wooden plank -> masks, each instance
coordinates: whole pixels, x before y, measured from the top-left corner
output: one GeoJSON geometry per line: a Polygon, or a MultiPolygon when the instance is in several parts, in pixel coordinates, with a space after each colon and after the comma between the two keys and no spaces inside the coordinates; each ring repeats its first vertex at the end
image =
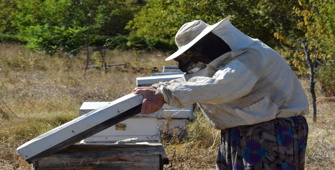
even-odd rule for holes
{"type": "Polygon", "coordinates": [[[183,72],[179,69],[166,69],[162,72],[166,72],[164,73],[169,72],[177,72],[181,73],[183,72]]]}
{"type": "Polygon", "coordinates": [[[139,86],[149,86],[156,83],[169,81],[175,79],[182,78],[183,76],[183,74],[176,74],[174,75],[155,76],[139,77],[136,78],[136,85],[139,86]]]}
{"type": "MultiPolygon", "coordinates": [[[[192,120],[194,119],[193,110],[194,110],[193,105],[191,105],[181,109],[182,108],[173,107],[166,104],[164,104],[162,109],[154,113],[150,114],[138,114],[132,117],[135,118],[165,118],[168,116],[170,116],[172,118],[176,118],[180,119],[183,118],[192,120]]],[[[83,102],[79,110],[79,115],[82,115],[89,112],[99,108],[107,105],[111,103],[109,102],[83,102]]]]}
{"type": "Polygon", "coordinates": [[[116,66],[121,66],[126,64],[124,63],[113,63],[111,64],[106,64],[107,67],[116,66]]]}
{"type": "Polygon", "coordinates": [[[178,66],[176,65],[172,65],[168,66],[163,66],[163,69],[178,69],[178,66]]]}
{"type": "Polygon", "coordinates": [[[163,70],[162,71],[163,73],[170,72],[183,72],[177,67],[179,66],[174,66],[176,65],[172,66],[163,66],[163,70]]]}
{"type": "Polygon", "coordinates": [[[185,73],[181,72],[164,72],[166,73],[162,72],[164,73],[152,73],[152,76],[159,76],[172,75],[180,75],[178,74],[182,75],[185,73]]]}
{"type": "Polygon", "coordinates": [[[142,95],[129,94],[112,102],[108,105],[83,115],[58,127],[51,130],[29,141],[17,148],[17,150],[22,157],[29,163],[32,163],[44,157],[52,154],[56,152],[61,149],[65,148],[83,139],[93,135],[103,130],[139,113],[141,108],[143,97],[142,95]]]}
{"type": "Polygon", "coordinates": [[[111,169],[130,170],[135,169],[152,170],[162,169],[164,164],[168,164],[169,161],[164,150],[163,146],[159,143],[153,144],[128,144],[124,145],[102,144],[97,145],[91,144],[76,144],[68,147],[59,151],[52,155],[43,158],[38,161],[33,165],[36,170],[51,169],[55,170],[70,169],[78,169],[91,170],[99,168],[99,170],[111,169]]]}

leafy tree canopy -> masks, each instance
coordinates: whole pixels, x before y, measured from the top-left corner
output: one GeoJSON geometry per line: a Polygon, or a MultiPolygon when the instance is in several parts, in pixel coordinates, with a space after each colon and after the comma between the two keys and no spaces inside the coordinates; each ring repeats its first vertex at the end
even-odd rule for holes
{"type": "Polygon", "coordinates": [[[229,15],[233,15],[232,21],[234,25],[250,36],[260,39],[271,46],[282,46],[282,45],[275,36],[275,34],[286,35],[290,35],[294,32],[295,35],[299,36],[303,34],[298,28],[297,30],[295,22],[299,17],[292,12],[293,8],[299,3],[297,1],[283,0],[284,1],[266,0],[247,0],[243,1],[225,0],[199,0],[195,1],[189,0],[147,0],[147,4],[135,17],[128,25],[127,28],[133,30],[138,36],[142,36],[173,39],[175,34],[182,25],[193,20],[200,19],[210,24],[213,24],[226,17],[229,15]]]}
{"type": "Polygon", "coordinates": [[[111,35],[126,34],[129,32],[123,29],[129,19],[133,17],[133,11],[137,10],[136,5],[131,6],[133,1],[101,0],[23,0],[18,3],[18,8],[20,12],[15,13],[13,24],[18,29],[21,40],[28,42],[27,48],[39,50],[52,54],[59,50],[70,53],[74,53],[74,50],[92,40],[92,36],[96,34],[113,36],[111,35]]]}
{"type": "Polygon", "coordinates": [[[17,3],[21,0],[0,0],[0,33],[13,34],[17,33],[17,29],[11,25],[11,23],[13,19],[10,15],[16,12],[17,12],[17,3]]]}

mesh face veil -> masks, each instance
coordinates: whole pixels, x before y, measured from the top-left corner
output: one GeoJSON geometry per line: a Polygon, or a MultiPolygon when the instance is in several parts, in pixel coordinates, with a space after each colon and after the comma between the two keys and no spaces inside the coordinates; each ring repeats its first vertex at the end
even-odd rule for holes
{"type": "Polygon", "coordinates": [[[189,57],[188,55],[184,55],[183,53],[183,55],[175,59],[178,63],[178,66],[180,70],[189,74],[196,72],[206,67],[206,63],[201,62],[196,60],[196,58],[194,57],[189,57]]]}
{"type": "Polygon", "coordinates": [[[231,51],[230,47],[219,37],[214,34],[215,33],[210,32],[187,51],[178,57],[174,59],[174,60],[178,62],[178,66],[180,70],[187,73],[188,74],[194,73],[206,67],[206,65],[215,59],[223,54],[228,52],[231,51]]]}

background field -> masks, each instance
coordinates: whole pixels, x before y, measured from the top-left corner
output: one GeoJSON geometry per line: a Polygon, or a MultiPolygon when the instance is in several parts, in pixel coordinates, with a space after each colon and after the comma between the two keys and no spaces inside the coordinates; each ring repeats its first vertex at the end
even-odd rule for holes
{"type": "MultiPolygon", "coordinates": [[[[83,70],[86,60],[86,54],[84,53],[72,58],[62,54],[51,56],[26,50],[15,44],[0,44],[0,140],[0,169],[31,169],[29,165],[16,153],[16,148],[25,142],[78,116],[79,107],[85,101],[111,101],[131,92],[136,85],[135,78],[141,76],[149,76],[153,72],[161,72],[163,65],[173,65],[176,63],[163,61],[166,55],[160,52],[122,51],[107,51],[108,63],[126,63],[122,66],[110,67],[107,72],[97,69],[83,70]]],[[[165,169],[175,170],[188,169],[215,169],[215,160],[220,132],[211,128],[198,111],[195,111],[197,119],[189,123],[188,127],[189,139],[181,141],[176,138],[163,142],[170,161],[170,165],[165,165],[165,169]]],[[[335,101],[331,98],[325,98],[318,92],[318,118],[316,123],[312,122],[312,114],[306,116],[310,129],[306,160],[306,169],[333,169],[335,165],[335,101]]],[[[101,65],[99,55],[91,53],[91,64],[101,65]]],[[[301,77],[301,81],[309,97],[307,79],[301,77]]]]}

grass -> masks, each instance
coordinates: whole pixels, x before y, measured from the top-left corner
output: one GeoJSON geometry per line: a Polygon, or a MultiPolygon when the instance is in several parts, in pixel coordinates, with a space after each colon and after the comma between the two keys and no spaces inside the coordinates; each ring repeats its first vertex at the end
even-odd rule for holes
{"type": "MultiPolygon", "coordinates": [[[[148,76],[153,72],[161,72],[162,66],[176,64],[172,62],[164,62],[166,55],[160,52],[108,51],[106,55],[108,63],[122,63],[126,65],[110,67],[107,72],[97,69],[82,69],[86,61],[86,56],[84,52],[78,56],[70,58],[62,54],[48,56],[41,53],[28,51],[15,44],[0,44],[0,121],[0,169],[30,169],[31,165],[27,164],[16,151],[16,148],[25,142],[78,116],[79,108],[84,101],[111,101],[131,92],[136,85],[135,78],[142,76],[148,76]]],[[[214,169],[218,143],[220,135],[218,130],[212,129],[199,111],[195,111],[198,118],[188,124],[189,139],[181,141],[176,138],[163,142],[170,161],[170,165],[165,165],[165,169],[173,170],[186,169],[214,169]]],[[[306,169],[332,169],[335,165],[335,125],[334,110],[335,104],[334,100],[320,100],[317,105],[318,111],[317,123],[312,121],[312,114],[306,116],[309,123],[310,130],[307,149],[306,162],[306,169]]],[[[92,57],[90,64],[101,64],[99,55],[90,53],[92,57]]],[[[308,80],[300,79],[308,94],[308,80]]],[[[318,86],[318,97],[323,97],[318,86]]]]}

